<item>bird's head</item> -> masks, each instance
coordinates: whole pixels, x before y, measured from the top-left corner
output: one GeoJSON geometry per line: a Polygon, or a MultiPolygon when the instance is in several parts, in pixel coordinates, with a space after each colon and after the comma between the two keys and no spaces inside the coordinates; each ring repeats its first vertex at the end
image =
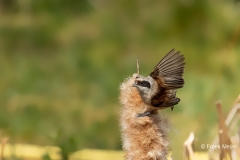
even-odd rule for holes
{"type": "Polygon", "coordinates": [[[145,103],[149,104],[151,100],[151,97],[156,93],[158,88],[156,83],[154,79],[150,76],[145,77],[138,75],[137,75],[135,79],[135,83],[134,83],[133,87],[136,87],[138,90],[142,98],[145,103]]]}

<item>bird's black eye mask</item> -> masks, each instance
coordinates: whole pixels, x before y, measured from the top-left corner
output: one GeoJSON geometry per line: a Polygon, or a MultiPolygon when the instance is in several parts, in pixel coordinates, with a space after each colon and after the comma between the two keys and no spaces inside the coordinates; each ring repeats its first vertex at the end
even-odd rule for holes
{"type": "Polygon", "coordinates": [[[147,81],[139,81],[138,80],[137,85],[145,87],[150,88],[150,83],[147,81]]]}

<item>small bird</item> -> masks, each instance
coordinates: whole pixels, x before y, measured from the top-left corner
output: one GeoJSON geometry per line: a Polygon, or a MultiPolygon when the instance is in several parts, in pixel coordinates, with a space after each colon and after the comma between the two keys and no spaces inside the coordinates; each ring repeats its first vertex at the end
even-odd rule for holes
{"type": "Polygon", "coordinates": [[[181,55],[179,51],[175,53],[175,49],[172,49],[154,68],[150,75],[146,77],[140,75],[139,72],[139,65],[137,60],[137,75],[135,79],[135,84],[132,86],[137,88],[144,103],[157,109],[162,109],[170,107],[172,111],[174,106],[175,105],[179,103],[180,99],[176,97],[176,90],[183,87],[184,83],[184,79],[182,77],[184,72],[185,62],[184,63],[185,57],[181,55]]]}

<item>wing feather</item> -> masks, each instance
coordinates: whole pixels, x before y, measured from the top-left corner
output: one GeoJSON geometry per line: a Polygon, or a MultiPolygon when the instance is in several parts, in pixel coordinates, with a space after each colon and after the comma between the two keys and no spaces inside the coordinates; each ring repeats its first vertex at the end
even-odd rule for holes
{"type": "Polygon", "coordinates": [[[178,52],[171,57],[162,63],[159,64],[158,68],[162,68],[160,67],[165,66],[168,64],[171,64],[171,62],[176,62],[181,59],[181,56],[179,56],[180,54],[180,52],[178,52]]]}
{"type": "Polygon", "coordinates": [[[156,78],[160,78],[164,80],[164,84],[167,90],[168,89],[175,89],[182,88],[184,84],[184,80],[183,80],[182,76],[184,72],[185,64],[184,59],[185,61],[185,57],[182,55],[181,55],[179,51],[175,53],[175,51],[173,48],[154,68],[152,72],[151,71],[150,76],[156,79],[156,78]]]}

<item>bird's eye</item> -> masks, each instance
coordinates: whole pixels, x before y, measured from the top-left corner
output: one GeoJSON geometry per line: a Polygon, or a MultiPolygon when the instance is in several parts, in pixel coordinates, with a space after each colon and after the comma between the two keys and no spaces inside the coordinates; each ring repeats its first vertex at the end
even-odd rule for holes
{"type": "Polygon", "coordinates": [[[147,81],[140,81],[139,80],[138,85],[145,87],[150,88],[150,83],[147,81]]]}

